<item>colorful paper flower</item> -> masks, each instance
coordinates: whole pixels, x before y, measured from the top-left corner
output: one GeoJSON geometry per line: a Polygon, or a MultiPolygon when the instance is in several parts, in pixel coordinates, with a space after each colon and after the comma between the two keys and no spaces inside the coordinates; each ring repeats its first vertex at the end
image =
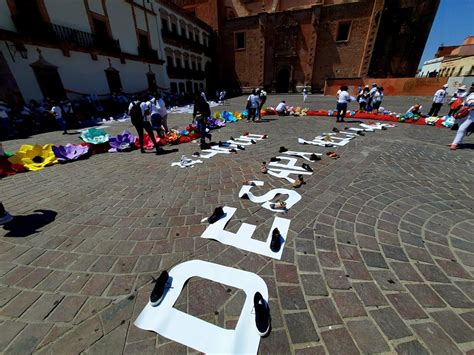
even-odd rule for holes
{"type": "Polygon", "coordinates": [[[82,145],[66,144],[66,146],[53,146],[52,149],[55,155],[59,162],[64,162],[76,160],[81,157],[85,156],[89,151],[89,145],[82,145]]]}
{"type": "Polygon", "coordinates": [[[114,152],[130,150],[132,148],[132,144],[135,142],[135,138],[133,134],[126,130],[125,129],[122,133],[110,138],[109,142],[110,146],[109,152],[114,152]]]}
{"type": "Polygon", "coordinates": [[[23,165],[19,164],[14,164],[10,163],[7,159],[1,159],[0,162],[0,178],[14,175],[18,173],[26,172],[26,168],[23,165]]]}
{"type": "Polygon", "coordinates": [[[48,144],[43,146],[39,145],[32,146],[30,145],[22,145],[19,151],[16,152],[14,156],[13,156],[8,159],[10,163],[15,164],[19,164],[23,166],[29,170],[35,171],[43,169],[46,166],[51,165],[57,163],[58,161],[52,149],[52,144],[48,144]]]}
{"type": "Polygon", "coordinates": [[[100,144],[105,143],[109,141],[109,137],[108,133],[104,130],[95,128],[93,127],[82,133],[80,137],[83,141],[92,144],[100,144]]]}

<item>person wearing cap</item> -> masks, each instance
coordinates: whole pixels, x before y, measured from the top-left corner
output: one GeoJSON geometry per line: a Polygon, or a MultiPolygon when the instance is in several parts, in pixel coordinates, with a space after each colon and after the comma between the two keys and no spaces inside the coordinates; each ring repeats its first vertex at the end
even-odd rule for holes
{"type": "Polygon", "coordinates": [[[461,107],[464,100],[467,96],[468,94],[466,85],[461,85],[454,94],[450,101],[450,110],[447,116],[451,116],[455,114],[461,107]]]}
{"type": "Polygon", "coordinates": [[[465,122],[461,123],[459,127],[455,137],[450,147],[451,150],[456,150],[459,144],[461,144],[467,132],[469,127],[474,123],[474,89],[471,85],[470,94],[466,98],[463,104],[463,108],[465,113],[462,118],[466,117],[465,122]]]}
{"type": "Polygon", "coordinates": [[[445,99],[447,95],[447,91],[445,90],[449,87],[446,83],[442,88],[436,91],[433,98],[433,103],[431,108],[428,114],[430,116],[435,116],[437,117],[439,112],[443,105],[445,99]]]}

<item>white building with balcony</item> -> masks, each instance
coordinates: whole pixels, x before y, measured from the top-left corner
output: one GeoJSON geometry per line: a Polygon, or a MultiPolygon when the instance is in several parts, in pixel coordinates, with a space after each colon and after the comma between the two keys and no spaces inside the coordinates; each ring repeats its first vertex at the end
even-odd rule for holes
{"type": "Polygon", "coordinates": [[[159,90],[191,93],[206,87],[205,69],[209,67],[211,60],[210,47],[213,33],[211,28],[199,20],[185,13],[168,0],[0,0],[0,100],[13,101],[48,98],[60,99],[80,95],[90,95],[107,96],[115,92],[136,93],[159,90]]]}

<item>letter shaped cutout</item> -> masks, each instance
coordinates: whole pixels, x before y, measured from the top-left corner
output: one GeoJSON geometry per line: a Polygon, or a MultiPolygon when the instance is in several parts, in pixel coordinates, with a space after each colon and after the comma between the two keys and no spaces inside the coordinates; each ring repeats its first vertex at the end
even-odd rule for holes
{"type": "Polygon", "coordinates": [[[256,354],[259,346],[260,337],[256,329],[253,305],[253,297],[256,292],[260,292],[264,299],[268,301],[268,289],[263,279],[257,275],[253,273],[199,260],[193,260],[176,265],[169,273],[171,285],[165,290],[166,294],[162,302],[155,308],[148,303],[133,324],[141,329],[154,331],[165,337],[180,343],[204,353],[225,354],[256,354]],[[235,329],[225,329],[185,313],[173,307],[185,284],[192,277],[199,277],[241,289],[245,292],[246,297],[241,314],[235,329]]]}
{"type": "Polygon", "coordinates": [[[281,258],[290,224],[291,220],[287,219],[275,217],[267,239],[266,241],[261,241],[251,238],[257,226],[254,225],[243,223],[236,234],[225,230],[223,230],[236,211],[236,208],[229,207],[225,206],[224,209],[225,216],[219,220],[212,224],[210,224],[200,237],[203,238],[216,240],[224,244],[236,247],[237,248],[251,252],[280,260],[281,258]],[[280,248],[277,252],[273,252],[270,248],[272,233],[275,228],[277,227],[283,239],[280,239],[281,244],[280,248]]]}
{"type": "MultiPolygon", "coordinates": [[[[256,196],[250,191],[252,187],[251,185],[243,185],[239,193],[239,197],[242,198],[245,194],[250,201],[256,203],[261,204],[264,208],[274,212],[284,212],[285,210],[274,209],[270,207],[271,203],[270,202],[273,198],[279,194],[286,194],[290,197],[285,201],[286,203],[286,209],[290,209],[294,205],[301,199],[301,195],[295,191],[287,189],[282,188],[274,189],[269,191],[265,194],[261,196],[256,196]]],[[[265,182],[259,181],[252,181],[253,186],[263,186],[265,182]]],[[[297,174],[308,174],[308,172],[291,172],[297,174]]]]}

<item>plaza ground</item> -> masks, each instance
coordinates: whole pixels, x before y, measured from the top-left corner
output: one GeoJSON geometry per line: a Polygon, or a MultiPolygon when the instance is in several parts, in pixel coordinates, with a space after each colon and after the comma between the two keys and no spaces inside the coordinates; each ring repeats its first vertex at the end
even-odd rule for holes
{"type": "MultiPolygon", "coordinates": [[[[324,117],[282,118],[270,116],[257,123],[239,122],[212,132],[214,142],[244,133],[269,134],[269,138],[232,156],[218,155],[191,169],[170,168],[170,163],[199,149],[197,142],[175,146],[180,151],[160,156],[135,152],[97,155],[85,160],[0,179],[0,199],[17,219],[13,227],[0,229],[0,348],[6,353],[127,353],[197,353],[153,332],[142,331],[132,324],[148,300],[151,278],[183,261],[198,259],[257,273],[268,285],[273,330],[260,344],[260,353],[326,354],[379,353],[383,352],[457,354],[474,351],[474,217],[473,136],[465,138],[466,148],[451,152],[447,147],[456,132],[434,127],[399,124],[396,128],[367,134],[338,149],[298,145],[297,138],[310,139],[335,127],[358,126],[356,122],[335,124],[335,118],[324,117]],[[324,153],[334,149],[341,157],[335,161],[324,155],[321,161],[310,164],[315,171],[298,191],[303,198],[283,216],[291,220],[287,243],[280,261],[200,238],[206,226],[199,221],[221,205],[238,208],[226,229],[235,233],[243,222],[258,226],[254,237],[262,241],[268,235],[275,214],[237,196],[244,180],[264,180],[265,186],[254,190],[259,196],[271,188],[290,187],[286,181],[259,173],[260,163],[277,155],[280,145],[292,150],[324,153]]],[[[190,280],[174,307],[224,328],[234,328],[246,295],[237,289],[198,278],[190,280]]],[[[51,132],[28,138],[2,142],[6,151],[15,151],[22,144],[79,143],[79,135],[51,132]]],[[[270,95],[268,105],[276,105],[282,97],[290,104],[316,109],[334,109],[335,98],[312,95],[304,106],[301,95],[270,95]]],[[[432,98],[386,97],[382,107],[401,113],[417,101],[428,111],[432,98]]],[[[169,114],[169,127],[184,127],[192,120],[189,114],[169,114]]],[[[230,99],[227,105],[212,110],[241,111],[245,106],[245,97],[230,99]]],[[[113,123],[107,129],[112,135],[127,129],[134,132],[130,123],[113,123]]]]}

